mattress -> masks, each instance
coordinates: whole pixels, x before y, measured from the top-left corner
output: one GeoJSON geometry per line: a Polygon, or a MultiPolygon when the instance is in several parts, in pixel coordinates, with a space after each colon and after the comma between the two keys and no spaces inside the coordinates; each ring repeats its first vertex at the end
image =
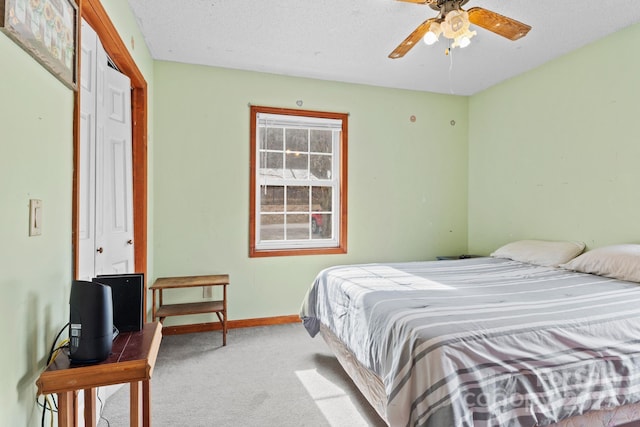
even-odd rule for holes
{"type": "MultiPolygon", "coordinates": [[[[640,375],[635,368],[640,361],[640,287],[634,283],[496,258],[475,258],[456,261],[355,265],[329,268],[320,273],[307,293],[301,312],[304,324],[313,337],[323,325],[339,341],[356,364],[378,378],[383,390],[372,404],[391,426],[550,425],[584,414],[626,406],[630,413],[619,419],[632,419],[637,410],[631,405],[640,401],[640,375]]],[[[365,387],[374,380],[361,377],[365,387]]]]}
{"type": "MultiPolygon", "coordinates": [[[[382,419],[386,421],[386,397],[382,381],[377,375],[360,364],[354,356],[334,334],[326,326],[321,325],[320,332],[327,345],[334,353],[345,371],[352,379],[362,394],[377,412],[382,419]]],[[[640,403],[619,406],[614,408],[590,411],[584,414],[571,417],[549,426],[550,427],[636,427],[640,425],[640,403]]]]}

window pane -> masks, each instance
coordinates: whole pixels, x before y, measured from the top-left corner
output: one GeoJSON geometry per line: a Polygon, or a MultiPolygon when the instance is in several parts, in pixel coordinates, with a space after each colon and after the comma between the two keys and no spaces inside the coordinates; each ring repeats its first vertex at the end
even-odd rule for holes
{"type": "Polygon", "coordinates": [[[261,240],[284,240],[284,215],[280,214],[262,214],[260,220],[260,234],[261,240]]]}
{"type": "Polygon", "coordinates": [[[312,176],[318,179],[331,179],[332,171],[332,167],[331,156],[327,155],[319,155],[312,154],[310,157],[310,163],[311,161],[310,169],[312,176]]]}
{"type": "Polygon", "coordinates": [[[266,143],[263,148],[271,150],[278,150],[283,151],[283,128],[266,128],[266,143]]]}
{"type": "Polygon", "coordinates": [[[287,223],[286,227],[287,231],[287,240],[309,239],[310,228],[309,227],[309,214],[291,214],[287,216],[287,223]]]}
{"type": "Polygon", "coordinates": [[[288,186],[287,189],[287,212],[309,212],[309,187],[304,186],[288,186]]]}
{"type": "Polygon", "coordinates": [[[294,174],[294,178],[301,179],[307,179],[308,172],[308,161],[309,157],[307,154],[291,153],[286,153],[286,169],[288,169],[294,174]]]}
{"type": "Polygon", "coordinates": [[[318,153],[332,153],[332,136],[333,132],[329,130],[310,130],[310,151],[318,153]]]}
{"type": "Polygon", "coordinates": [[[260,168],[259,172],[262,177],[280,178],[284,178],[283,163],[283,157],[281,152],[279,153],[264,152],[259,156],[261,156],[260,163],[260,168]]]}
{"type": "Polygon", "coordinates": [[[331,214],[323,214],[314,213],[312,216],[312,223],[311,227],[312,233],[311,239],[328,239],[332,238],[331,234],[332,230],[332,226],[331,222],[332,216],[331,214]]]}
{"type": "Polygon", "coordinates": [[[323,187],[313,186],[312,189],[312,212],[331,212],[333,207],[332,198],[332,187],[323,187]]]}
{"type": "Polygon", "coordinates": [[[298,151],[307,152],[309,151],[308,140],[308,129],[286,129],[286,151],[298,151]]]}
{"type": "Polygon", "coordinates": [[[260,204],[261,212],[284,212],[284,186],[261,186],[260,189],[261,192],[260,197],[260,204]]]}

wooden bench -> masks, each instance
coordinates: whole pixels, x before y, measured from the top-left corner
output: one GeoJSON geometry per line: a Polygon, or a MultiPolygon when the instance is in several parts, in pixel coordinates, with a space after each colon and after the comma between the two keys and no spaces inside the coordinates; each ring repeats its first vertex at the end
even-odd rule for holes
{"type": "Polygon", "coordinates": [[[210,313],[215,313],[222,326],[223,340],[223,346],[226,346],[227,322],[227,287],[229,284],[229,276],[225,274],[213,275],[158,278],[150,288],[153,293],[153,300],[152,313],[153,321],[159,319],[162,323],[166,317],[184,315],[210,313]],[[163,299],[163,291],[167,289],[180,289],[196,287],[209,287],[212,286],[223,286],[223,296],[222,300],[196,302],[173,304],[164,304],[163,299]],[[156,292],[159,293],[158,305],[156,305],[156,292]]]}

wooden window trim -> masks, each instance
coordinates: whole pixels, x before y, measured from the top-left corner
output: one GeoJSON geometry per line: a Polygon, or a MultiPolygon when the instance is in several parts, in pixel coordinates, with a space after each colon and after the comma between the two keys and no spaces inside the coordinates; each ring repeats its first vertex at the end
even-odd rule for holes
{"type": "MultiPolygon", "coordinates": [[[[132,151],[133,185],[134,246],[134,258],[135,272],[147,274],[147,126],[147,84],[142,73],[131,56],[125,44],[120,37],[114,25],[99,0],[79,0],[79,13],[96,32],[101,41],[106,52],[121,72],[130,78],[132,87],[132,151]]],[[[79,194],[80,103],[80,88],[75,92],[73,133],[74,137],[74,149],[73,160],[74,164],[73,183],[72,245],[74,262],[73,271],[73,277],[77,278],[79,254],[78,252],[79,208],[78,200],[79,194]]],[[[144,298],[143,309],[146,314],[146,298],[144,298]]],[[[78,64],[78,75],[82,69],[78,64]]],[[[79,30],[78,40],[82,35],[79,30]]],[[[82,55],[78,55],[79,63],[82,55]]]]}
{"type": "Polygon", "coordinates": [[[250,106],[250,208],[249,217],[249,257],[258,257],[289,256],[308,255],[341,254],[347,253],[347,222],[348,156],[348,114],[317,111],[258,106],[250,106]],[[332,119],[340,118],[343,122],[343,131],[341,135],[340,149],[341,151],[339,168],[340,172],[340,219],[339,246],[335,247],[267,250],[263,249],[259,250],[255,247],[256,203],[256,181],[255,177],[256,169],[256,132],[257,122],[256,118],[258,113],[277,114],[299,116],[307,116],[332,119]]]}

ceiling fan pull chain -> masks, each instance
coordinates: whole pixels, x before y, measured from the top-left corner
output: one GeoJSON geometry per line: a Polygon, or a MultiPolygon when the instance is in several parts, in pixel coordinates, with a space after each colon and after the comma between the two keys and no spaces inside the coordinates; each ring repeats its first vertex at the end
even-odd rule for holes
{"type": "Polygon", "coordinates": [[[448,76],[449,78],[449,87],[450,93],[451,95],[455,95],[455,93],[453,89],[453,81],[452,77],[453,63],[453,57],[454,55],[452,50],[450,53],[450,64],[448,76]]]}

